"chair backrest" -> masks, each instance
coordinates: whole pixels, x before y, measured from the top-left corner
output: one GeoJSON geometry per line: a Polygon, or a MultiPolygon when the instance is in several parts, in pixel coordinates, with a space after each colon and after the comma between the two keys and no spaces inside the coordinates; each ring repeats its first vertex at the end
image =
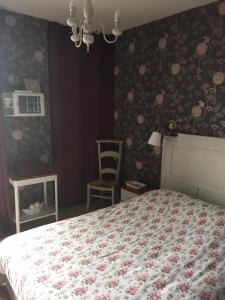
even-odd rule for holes
{"type": "Polygon", "coordinates": [[[96,142],[98,147],[98,151],[99,169],[99,179],[102,180],[104,175],[110,175],[114,176],[116,183],[117,181],[118,183],[121,164],[122,154],[122,147],[123,141],[115,140],[97,140],[96,142]],[[108,158],[112,158],[115,162],[115,167],[106,167],[103,163],[103,159],[107,159],[108,158]],[[103,150],[104,146],[108,146],[106,150],[103,150]]]}

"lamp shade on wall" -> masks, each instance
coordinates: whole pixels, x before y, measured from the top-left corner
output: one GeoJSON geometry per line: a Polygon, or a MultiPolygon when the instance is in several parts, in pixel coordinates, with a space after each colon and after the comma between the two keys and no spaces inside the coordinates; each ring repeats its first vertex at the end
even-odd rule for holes
{"type": "Polygon", "coordinates": [[[161,134],[158,132],[153,132],[151,135],[150,140],[149,138],[148,144],[149,144],[156,147],[160,147],[161,145],[161,134]]]}

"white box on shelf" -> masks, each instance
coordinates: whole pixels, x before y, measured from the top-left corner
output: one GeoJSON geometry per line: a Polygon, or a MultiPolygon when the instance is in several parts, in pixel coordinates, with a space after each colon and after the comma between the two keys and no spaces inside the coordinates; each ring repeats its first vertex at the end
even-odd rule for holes
{"type": "Polygon", "coordinates": [[[3,112],[4,116],[9,116],[13,117],[18,116],[24,117],[25,116],[43,116],[45,115],[44,94],[42,93],[34,93],[30,91],[23,91],[17,90],[11,93],[2,93],[3,107],[3,112]]]}

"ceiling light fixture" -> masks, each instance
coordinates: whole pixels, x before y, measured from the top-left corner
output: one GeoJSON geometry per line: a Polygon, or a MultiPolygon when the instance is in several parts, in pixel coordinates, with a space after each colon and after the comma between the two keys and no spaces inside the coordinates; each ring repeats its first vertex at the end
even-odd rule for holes
{"type": "Polygon", "coordinates": [[[115,43],[122,32],[119,26],[120,24],[120,12],[116,11],[114,15],[114,20],[115,24],[112,30],[112,34],[114,37],[114,39],[110,40],[106,37],[106,34],[104,25],[100,23],[97,23],[99,29],[95,30],[96,26],[93,21],[94,13],[93,6],[91,0],[85,0],[84,10],[83,14],[84,18],[78,21],[76,15],[77,11],[76,0],[70,0],[70,15],[66,23],[72,28],[72,34],[71,39],[74,43],[76,47],[80,47],[82,43],[86,44],[88,53],[90,45],[94,43],[94,33],[102,33],[104,40],[108,43],[115,43]]]}

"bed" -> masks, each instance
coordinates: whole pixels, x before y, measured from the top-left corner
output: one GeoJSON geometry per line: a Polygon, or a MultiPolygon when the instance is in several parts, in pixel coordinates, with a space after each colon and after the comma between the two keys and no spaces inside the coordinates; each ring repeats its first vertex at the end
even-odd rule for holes
{"type": "Polygon", "coordinates": [[[0,262],[18,299],[28,300],[35,299],[94,299],[98,300],[109,299],[225,299],[225,209],[216,206],[199,200],[194,200],[190,197],[180,193],[163,190],[159,190],[150,192],[124,203],[76,218],[70,219],[24,232],[8,238],[0,244],[0,262]]]}
{"type": "MultiPolygon", "coordinates": [[[[58,222],[15,235],[6,239],[0,243],[0,265],[8,280],[18,300],[47,300],[78,299],[109,300],[132,299],[178,299],[203,299],[208,300],[225,299],[225,208],[205,201],[196,199],[180,192],[161,189],[150,192],[114,206],[78,217],[58,222]]],[[[166,177],[177,174],[176,168],[165,166],[164,160],[162,174],[163,181],[166,177]]],[[[165,140],[163,159],[165,160],[165,153],[171,156],[174,141],[165,140]]],[[[180,182],[176,177],[173,181],[173,186],[178,182],[177,189],[183,188],[185,180],[181,177],[180,182]]],[[[169,178],[162,185],[172,184],[169,178]]],[[[191,182],[190,178],[187,185],[191,182]]]]}

